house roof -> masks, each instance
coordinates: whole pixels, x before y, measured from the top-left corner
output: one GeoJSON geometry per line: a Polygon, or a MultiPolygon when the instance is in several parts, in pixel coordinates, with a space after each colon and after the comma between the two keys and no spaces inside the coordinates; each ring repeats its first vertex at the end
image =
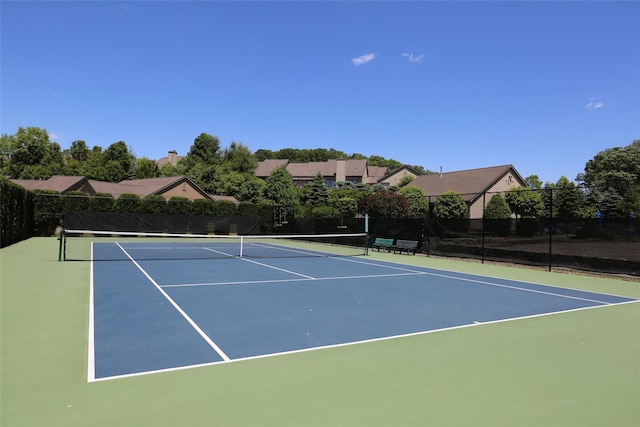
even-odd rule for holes
{"type": "Polygon", "coordinates": [[[156,194],[162,194],[171,189],[183,183],[187,183],[205,198],[211,199],[210,195],[208,194],[186,176],[179,176],[155,178],[132,180],[127,180],[116,183],[106,182],[94,180],[89,180],[81,176],[55,176],[45,180],[36,180],[10,179],[10,181],[30,191],[39,190],[51,190],[63,193],[76,190],[82,191],[91,195],[98,193],[107,193],[111,194],[116,198],[123,194],[135,194],[143,198],[149,195],[156,194]]]}
{"type": "Polygon", "coordinates": [[[215,201],[221,201],[223,200],[230,201],[235,204],[238,205],[240,202],[233,196],[216,195],[210,194],[209,197],[215,201]]]}
{"type": "Polygon", "coordinates": [[[379,183],[383,181],[385,177],[390,176],[387,174],[388,170],[388,167],[376,166],[368,166],[368,179],[366,183],[370,184],[374,184],[379,183]]]}
{"type": "Polygon", "coordinates": [[[274,169],[280,166],[285,166],[289,163],[289,159],[267,159],[257,163],[258,164],[254,174],[258,177],[268,177],[274,169]]]}
{"type": "Polygon", "coordinates": [[[101,193],[110,193],[116,198],[123,194],[136,194],[142,198],[154,194],[161,194],[178,185],[184,182],[188,182],[189,184],[206,198],[212,198],[205,192],[185,176],[174,176],[172,177],[150,178],[146,179],[128,180],[122,181],[118,183],[111,183],[91,180],[89,181],[94,190],[101,193]]]}
{"type": "Polygon", "coordinates": [[[57,175],[45,180],[36,180],[14,179],[10,179],[10,181],[30,191],[39,190],[49,190],[56,191],[63,193],[70,191],[80,190],[81,188],[89,182],[84,176],[63,176],[57,175]]]}
{"type": "Polygon", "coordinates": [[[471,202],[487,191],[501,178],[510,171],[523,186],[525,182],[512,165],[498,166],[452,172],[447,172],[440,174],[430,174],[417,176],[409,185],[413,186],[417,186],[423,189],[426,195],[431,196],[437,196],[447,191],[454,191],[462,195],[465,200],[471,202]]]}
{"type": "MultiPolygon", "coordinates": [[[[377,182],[382,182],[387,180],[391,177],[405,170],[409,172],[412,175],[416,177],[421,175],[422,174],[410,166],[406,165],[405,165],[403,166],[383,175],[377,179],[377,182]]],[[[372,168],[370,165],[369,169],[370,173],[372,168]]],[[[386,172],[386,167],[385,170],[386,172]]]]}
{"type": "Polygon", "coordinates": [[[176,164],[181,160],[187,157],[188,156],[180,156],[174,151],[169,151],[169,155],[162,158],[156,161],[156,164],[158,168],[160,168],[166,164],[176,164]]]}
{"type": "MultiPolygon", "coordinates": [[[[338,169],[338,159],[331,159],[324,162],[290,163],[288,159],[268,159],[263,161],[259,162],[255,172],[255,176],[265,178],[269,176],[273,170],[280,166],[286,166],[287,171],[295,178],[313,178],[319,171],[325,177],[336,176],[338,169]]],[[[375,183],[380,178],[385,175],[387,168],[375,166],[368,166],[366,159],[348,159],[339,161],[345,161],[345,178],[356,177],[364,178],[369,183],[375,183]]]]}

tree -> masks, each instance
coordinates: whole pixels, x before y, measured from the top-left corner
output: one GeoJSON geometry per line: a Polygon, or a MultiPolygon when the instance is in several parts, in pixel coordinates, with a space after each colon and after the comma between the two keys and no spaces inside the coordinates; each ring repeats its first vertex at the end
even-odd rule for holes
{"type": "Polygon", "coordinates": [[[485,208],[484,213],[484,221],[485,229],[490,233],[497,235],[504,236],[509,234],[511,226],[511,220],[510,220],[512,213],[504,197],[500,194],[494,194],[490,199],[485,208]]]}
{"type": "Polygon", "coordinates": [[[376,155],[368,157],[368,163],[373,166],[379,166],[386,167],[392,171],[400,168],[404,165],[396,160],[390,159],[386,159],[380,156],[374,156],[376,155]]]}
{"type": "Polygon", "coordinates": [[[61,151],[58,144],[52,145],[49,139],[48,133],[45,129],[37,127],[19,127],[15,136],[4,143],[10,143],[10,163],[8,171],[13,178],[24,178],[23,171],[26,167],[33,166],[42,166],[34,169],[32,167],[27,173],[30,179],[47,178],[54,174],[49,166],[56,167],[60,166],[55,155],[55,150],[61,151]],[[57,164],[53,165],[47,164],[47,160],[52,160],[57,164]]]}
{"type": "Polygon", "coordinates": [[[249,178],[247,175],[234,171],[229,171],[221,175],[220,175],[216,182],[215,194],[231,196],[236,197],[236,199],[241,200],[245,196],[246,188],[246,184],[249,178]]]}
{"type": "Polygon", "coordinates": [[[542,181],[539,179],[538,175],[533,174],[525,178],[525,181],[528,186],[533,189],[541,189],[543,185],[542,181]]]}
{"type": "Polygon", "coordinates": [[[614,189],[617,193],[622,195],[634,185],[640,184],[640,140],[636,140],[626,147],[618,147],[610,148],[600,152],[592,159],[587,162],[584,175],[580,175],[578,179],[583,181],[589,187],[593,188],[597,187],[603,189],[610,188],[614,189]]]}
{"type": "Polygon", "coordinates": [[[223,162],[225,170],[230,170],[252,176],[257,166],[257,161],[247,146],[241,143],[232,142],[229,147],[223,151],[223,162]]]}
{"type": "Polygon", "coordinates": [[[69,152],[71,159],[81,162],[87,161],[89,157],[89,149],[86,144],[84,140],[77,140],[72,142],[69,152]]]}
{"type": "Polygon", "coordinates": [[[14,150],[15,142],[15,137],[12,135],[2,134],[0,137],[0,174],[3,176],[8,174],[7,169],[10,163],[11,156],[14,150]]]}
{"type": "Polygon", "coordinates": [[[198,163],[203,163],[207,165],[217,165],[221,162],[220,142],[217,137],[204,133],[202,133],[195,138],[194,142],[189,151],[186,158],[187,165],[190,167],[198,163]]]}
{"type": "Polygon", "coordinates": [[[634,185],[627,191],[622,200],[619,206],[619,210],[626,218],[633,212],[637,216],[640,212],[640,185],[634,185]]]}
{"type": "Polygon", "coordinates": [[[562,176],[556,184],[556,188],[550,191],[554,192],[553,204],[556,216],[563,218],[574,218],[578,216],[583,204],[583,195],[577,186],[566,177],[562,176]]]}
{"type": "Polygon", "coordinates": [[[124,141],[119,141],[112,144],[102,153],[102,161],[106,171],[106,180],[110,182],[118,182],[132,177],[134,172],[135,156],[132,154],[124,141]]]}
{"type": "Polygon", "coordinates": [[[467,206],[461,194],[454,191],[447,191],[440,194],[436,199],[433,209],[433,216],[437,219],[464,219],[467,213],[467,206]]]}
{"type": "Polygon", "coordinates": [[[422,217],[428,215],[429,205],[428,200],[422,188],[415,186],[404,186],[400,188],[398,194],[403,196],[409,201],[410,209],[410,215],[416,217],[422,217]]]}
{"type": "Polygon", "coordinates": [[[134,178],[136,179],[155,178],[158,174],[158,168],[156,162],[153,160],[144,157],[136,160],[135,167],[134,178]]]}
{"type": "Polygon", "coordinates": [[[375,192],[366,196],[359,201],[359,210],[370,215],[373,218],[407,218],[410,214],[410,204],[406,197],[399,194],[385,191],[375,191],[375,192]]]}
{"type": "Polygon", "coordinates": [[[315,176],[313,180],[309,185],[309,201],[313,207],[318,207],[323,205],[327,205],[328,197],[328,187],[327,187],[322,174],[319,171],[315,176]]]}
{"type": "Polygon", "coordinates": [[[516,214],[516,217],[537,218],[541,216],[544,210],[544,208],[540,194],[538,191],[533,190],[521,187],[517,187],[506,192],[505,198],[512,212],[516,214]]]}
{"type": "Polygon", "coordinates": [[[277,213],[279,217],[285,217],[294,213],[299,202],[297,192],[293,184],[293,179],[291,175],[284,166],[280,166],[272,171],[270,175],[266,178],[263,196],[267,201],[272,201],[278,211],[277,213]]]}
{"type": "Polygon", "coordinates": [[[485,219],[507,219],[511,217],[512,213],[504,197],[500,194],[494,194],[490,199],[485,208],[484,215],[485,219]]]}

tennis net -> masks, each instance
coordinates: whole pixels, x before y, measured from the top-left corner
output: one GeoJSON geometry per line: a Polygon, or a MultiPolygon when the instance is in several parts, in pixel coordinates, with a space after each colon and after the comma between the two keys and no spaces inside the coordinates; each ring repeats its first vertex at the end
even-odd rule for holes
{"type": "Polygon", "coordinates": [[[275,258],[349,256],[365,255],[367,251],[366,233],[344,234],[280,235],[246,235],[242,236],[226,235],[175,234],[161,233],[115,232],[88,230],[63,230],[60,237],[59,261],[119,261],[142,260],[217,259],[239,258],[275,258]]]}

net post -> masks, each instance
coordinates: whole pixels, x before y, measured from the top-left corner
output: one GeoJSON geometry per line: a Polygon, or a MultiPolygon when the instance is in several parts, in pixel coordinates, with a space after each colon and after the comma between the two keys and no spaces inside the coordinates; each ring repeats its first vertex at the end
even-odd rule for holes
{"type": "Polygon", "coordinates": [[[240,248],[239,257],[242,258],[243,256],[243,248],[244,240],[243,236],[240,236],[240,248]]]}
{"type": "Polygon", "coordinates": [[[368,213],[365,213],[365,245],[364,256],[368,255],[369,241],[369,218],[368,213]]]}
{"type": "Polygon", "coordinates": [[[61,229],[59,237],[58,236],[59,243],[58,262],[61,262],[63,257],[63,252],[64,238],[65,234],[64,233],[64,229],[61,229]]]}

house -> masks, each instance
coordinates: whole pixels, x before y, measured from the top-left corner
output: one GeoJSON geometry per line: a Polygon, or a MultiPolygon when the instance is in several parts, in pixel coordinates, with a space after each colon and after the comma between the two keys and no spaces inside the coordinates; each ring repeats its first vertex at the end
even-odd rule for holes
{"type": "Polygon", "coordinates": [[[173,166],[176,166],[178,162],[184,158],[186,158],[186,156],[179,156],[177,155],[177,151],[173,150],[169,151],[168,150],[168,155],[156,161],[156,164],[158,168],[160,168],[166,164],[169,164],[173,166]]]}
{"type": "Polygon", "coordinates": [[[293,178],[294,185],[300,187],[312,182],[318,172],[322,175],[326,185],[330,188],[334,186],[336,182],[351,182],[355,184],[372,184],[395,185],[392,181],[384,181],[385,177],[391,177],[391,175],[387,175],[388,168],[377,166],[369,166],[366,159],[332,159],[325,162],[291,163],[288,159],[268,159],[258,163],[255,173],[256,178],[266,179],[278,167],[284,166],[293,178]]]}
{"type": "Polygon", "coordinates": [[[11,179],[10,181],[29,190],[53,190],[64,194],[70,191],[81,191],[91,196],[97,193],[105,193],[112,194],[115,199],[122,194],[135,194],[143,198],[152,195],[161,195],[168,199],[175,196],[188,198],[189,200],[202,199],[216,200],[188,178],[183,176],[129,180],[113,183],[93,180],[89,180],[83,177],[54,176],[47,180],[33,180],[11,179]]]}
{"type": "Polygon", "coordinates": [[[382,178],[378,179],[378,183],[379,183],[385,186],[398,186],[405,177],[410,176],[414,179],[422,174],[413,168],[409,166],[405,165],[383,176],[382,178]]]}
{"type": "Polygon", "coordinates": [[[429,198],[430,203],[434,203],[437,196],[447,191],[454,191],[462,195],[469,208],[467,218],[474,219],[482,218],[485,205],[495,193],[503,193],[516,187],[528,187],[525,181],[512,165],[504,165],[491,167],[436,174],[422,175],[418,176],[408,185],[420,187],[429,198]]]}
{"type": "Polygon", "coordinates": [[[81,191],[90,194],[91,192],[91,185],[85,176],[63,176],[57,175],[45,180],[10,179],[10,181],[30,191],[39,190],[47,190],[56,191],[63,194],[73,191],[81,191]]]}
{"type": "Polygon", "coordinates": [[[90,181],[92,187],[96,192],[105,193],[110,193],[116,198],[123,194],[135,194],[143,198],[152,195],[161,195],[168,199],[172,197],[185,197],[190,200],[201,199],[211,199],[210,195],[185,176],[175,176],[171,177],[153,178],[122,181],[118,183],[111,183],[99,181],[90,181]]]}

